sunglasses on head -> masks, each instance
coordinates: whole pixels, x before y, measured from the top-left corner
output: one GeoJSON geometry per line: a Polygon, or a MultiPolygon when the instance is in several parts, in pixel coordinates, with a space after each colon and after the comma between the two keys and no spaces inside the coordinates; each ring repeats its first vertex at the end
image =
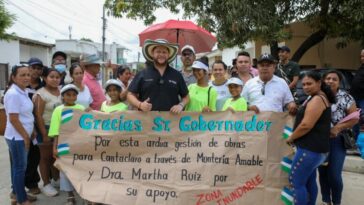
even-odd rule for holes
{"type": "Polygon", "coordinates": [[[266,83],[263,83],[262,85],[261,94],[264,95],[265,95],[265,89],[266,83]]]}

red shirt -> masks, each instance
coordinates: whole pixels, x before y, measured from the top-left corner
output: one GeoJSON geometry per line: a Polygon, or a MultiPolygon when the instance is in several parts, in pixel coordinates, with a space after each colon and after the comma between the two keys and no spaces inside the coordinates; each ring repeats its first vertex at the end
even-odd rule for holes
{"type": "Polygon", "coordinates": [[[84,75],[83,79],[83,83],[89,88],[93,101],[90,105],[90,107],[94,110],[100,110],[102,104],[106,99],[104,92],[100,84],[96,78],[87,72],[85,72],[84,75]]]}

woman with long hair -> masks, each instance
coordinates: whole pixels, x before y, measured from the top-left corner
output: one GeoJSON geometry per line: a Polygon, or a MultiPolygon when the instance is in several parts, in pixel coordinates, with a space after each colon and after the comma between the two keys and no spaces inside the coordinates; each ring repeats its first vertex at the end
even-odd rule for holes
{"type": "Polygon", "coordinates": [[[294,130],[290,137],[287,139],[287,143],[292,144],[292,143],[298,148],[293,159],[291,173],[289,179],[294,196],[294,205],[315,205],[318,192],[316,181],[316,169],[323,163],[327,156],[329,151],[329,142],[331,118],[331,104],[336,102],[335,97],[330,88],[321,79],[321,75],[317,72],[311,71],[304,74],[302,81],[304,91],[309,97],[303,105],[298,109],[294,125],[294,130]]]}
{"type": "Polygon", "coordinates": [[[51,185],[51,178],[55,181],[54,186],[58,186],[59,178],[59,172],[53,165],[54,161],[52,150],[53,152],[53,139],[49,138],[48,133],[51,118],[53,111],[57,106],[62,104],[59,86],[61,79],[61,74],[57,70],[52,68],[49,68],[44,71],[43,79],[45,83],[45,86],[37,91],[33,98],[35,111],[36,124],[38,132],[37,139],[40,150],[40,160],[39,167],[42,180],[44,184],[43,188],[41,190],[45,195],[50,196],[54,196],[58,195],[58,191],[51,185]]]}
{"type": "Polygon", "coordinates": [[[331,105],[331,120],[332,126],[330,130],[330,152],[327,160],[328,164],[324,166],[319,166],[319,177],[322,199],[325,205],[339,205],[341,202],[343,187],[342,173],[346,152],[343,141],[341,131],[351,128],[358,122],[358,119],[352,119],[342,123],[338,123],[348,115],[357,111],[357,108],[353,97],[345,91],[339,88],[341,82],[343,78],[341,72],[334,70],[330,70],[323,75],[323,81],[329,86],[336,97],[336,103],[331,105]]]}

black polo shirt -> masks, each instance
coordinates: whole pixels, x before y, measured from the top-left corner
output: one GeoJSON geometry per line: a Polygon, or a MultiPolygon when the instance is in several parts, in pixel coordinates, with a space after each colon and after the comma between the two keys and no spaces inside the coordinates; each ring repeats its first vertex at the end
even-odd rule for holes
{"type": "MultiPolygon", "coordinates": [[[[289,81],[291,81],[288,83],[287,81],[287,84],[291,84],[289,83],[292,82],[294,77],[300,75],[300,71],[299,64],[296,63],[296,62],[289,60],[287,64],[283,65],[282,64],[282,69],[286,75],[289,81]]],[[[275,74],[279,77],[283,78],[285,80],[282,75],[281,72],[278,71],[278,69],[277,67],[275,74]]],[[[278,66],[280,66],[279,64],[278,66]]]]}
{"type": "Polygon", "coordinates": [[[153,66],[151,66],[141,71],[136,75],[131,83],[128,88],[128,91],[138,95],[138,100],[143,101],[150,97],[150,102],[152,105],[152,111],[169,111],[172,106],[177,105],[180,101],[180,97],[182,98],[188,95],[188,89],[181,73],[169,66],[166,69],[162,77],[158,70],[153,66]]]}

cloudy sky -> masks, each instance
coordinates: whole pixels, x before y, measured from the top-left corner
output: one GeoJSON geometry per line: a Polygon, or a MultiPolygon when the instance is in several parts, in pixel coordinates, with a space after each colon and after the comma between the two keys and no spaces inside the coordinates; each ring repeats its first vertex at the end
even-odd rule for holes
{"type": "MultiPolygon", "coordinates": [[[[49,43],[55,43],[55,39],[69,39],[69,27],[71,26],[72,39],[89,38],[96,42],[101,42],[102,36],[102,10],[103,0],[13,0],[3,0],[8,11],[16,15],[16,21],[12,27],[7,32],[13,32],[22,37],[33,39],[49,43]]],[[[127,58],[129,62],[137,60],[138,53],[140,51],[138,34],[143,31],[146,27],[141,20],[136,21],[132,19],[107,17],[107,22],[106,42],[109,43],[115,42],[131,50],[127,54],[127,58]]],[[[169,19],[182,19],[182,14],[175,15],[164,9],[160,9],[154,12],[157,18],[156,23],[164,22],[169,19]]]]}

